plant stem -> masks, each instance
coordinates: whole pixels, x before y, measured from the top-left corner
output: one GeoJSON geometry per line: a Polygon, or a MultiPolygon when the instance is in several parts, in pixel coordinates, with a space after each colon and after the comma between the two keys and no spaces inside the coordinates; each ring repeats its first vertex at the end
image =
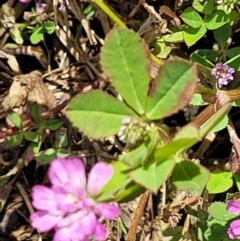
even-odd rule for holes
{"type": "MultiPolygon", "coordinates": [[[[104,1],[100,0],[93,0],[94,3],[107,15],[108,15],[109,18],[114,22],[121,27],[126,28],[127,28],[127,27],[123,21],[108,7],[104,1]]],[[[161,65],[163,64],[163,62],[162,60],[157,58],[155,55],[151,54],[152,62],[153,60],[156,64],[161,65]]]]}

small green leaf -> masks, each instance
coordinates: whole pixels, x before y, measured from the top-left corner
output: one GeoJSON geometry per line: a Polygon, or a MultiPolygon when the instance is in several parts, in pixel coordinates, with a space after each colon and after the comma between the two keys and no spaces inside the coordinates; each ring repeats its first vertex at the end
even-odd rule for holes
{"type": "Polygon", "coordinates": [[[228,39],[231,35],[232,30],[231,26],[227,23],[228,24],[225,24],[221,27],[214,30],[213,32],[215,39],[219,45],[222,49],[227,45],[227,41],[228,39]]]}
{"type": "Polygon", "coordinates": [[[202,13],[204,8],[204,3],[201,1],[197,0],[193,0],[192,7],[193,5],[193,8],[197,10],[197,11],[202,13]]]}
{"type": "Polygon", "coordinates": [[[40,27],[39,27],[33,30],[33,32],[30,37],[30,40],[32,44],[37,44],[41,41],[43,40],[44,34],[44,30],[42,26],[40,27]]]}
{"type": "Polygon", "coordinates": [[[220,28],[222,26],[226,23],[227,23],[228,19],[226,14],[225,12],[221,10],[218,10],[216,11],[212,14],[208,16],[207,15],[205,19],[204,20],[205,24],[207,28],[207,29],[211,30],[220,28]]]}
{"type": "Polygon", "coordinates": [[[157,162],[165,160],[188,149],[191,146],[200,141],[200,138],[198,130],[194,125],[188,124],[188,125],[182,128],[176,135],[173,139],[164,145],[156,149],[155,153],[154,154],[154,158],[157,162]],[[188,134],[191,133],[191,135],[188,134]]]}
{"type": "Polygon", "coordinates": [[[185,42],[188,46],[189,47],[193,45],[200,39],[203,37],[207,30],[204,24],[202,24],[201,27],[197,28],[196,29],[191,27],[185,28],[184,27],[183,34],[184,40],[185,42]]]}
{"type": "Polygon", "coordinates": [[[83,13],[84,15],[88,15],[90,12],[94,11],[94,9],[92,5],[88,5],[85,9],[84,7],[83,13]]]}
{"type": "Polygon", "coordinates": [[[21,118],[20,117],[16,112],[12,111],[8,111],[7,115],[10,120],[17,129],[21,130],[23,129],[22,122],[21,118]]]}
{"type": "Polygon", "coordinates": [[[237,12],[234,8],[228,15],[230,25],[232,26],[237,22],[239,15],[238,10],[237,12]]]}
{"type": "Polygon", "coordinates": [[[90,137],[95,138],[99,138],[109,136],[117,133],[122,125],[122,120],[129,116],[136,116],[136,114],[123,103],[119,101],[113,97],[99,90],[93,90],[84,94],[81,94],[71,100],[66,110],[66,114],[68,118],[73,124],[73,126],[78,128],[90,137]]]}
{"type": "Polygon", "coordinates": [[[155,162],[147,166],[141,167],[130,172],[130,177],[136,182],[146,188],[150,190],[156,194],[158,191],[163,182],[168,178],[172,171],[175,165],[175,161],[174,159],[171,159],[167,160],[161,161],[157,163],[155,162]]]}
{"type": "Polygon", "coordinates": [[[166,58],[170,55],[172,48],[169,46],[164,45],[166,44],[160,44],[158,43],[159,50],[160,50],[158,54],[156,56],[161,59],[161,58],[165,59],[166,58]]]}
{"type": "Polygon", "coordinates": [[[158,75],[152,84],[149,96],[149,100],[147,104],[147,111],[146,115],[148,119],[152,120],[156,119],[160,119],[171,115],[177,112],[185,107],[191,99],[194,92],[197,84],[196,65],[193,65],[189,62],[181,60],[176,60],[167,62],[159,69],[158,75]],[[176,71],[171,71],[174,69],[176,71]]]}
{"type": "Polygon", "coordinates": [[[58,156],[57,155],[55,149],[51,148],[48,149],[43,151],[42,151],[36,154],[35,155],[35,159],[39,164],[43,164],[44,165],[49,163],[54,159],[58,156]]]}
{"type": "Polygon", "coordinates": [[[213,220],[208,221],[208,227],[204,233],[204,240],[211,241],[221,240],[224,241],[231,241],[231,239],[227,238],[227,232],[228,226],[226,222],[220,221],[216,219],[211,219],[213,220]]]}
{"type": "Polygon", "coordinates": [[[230,110],[232,106],[232,104],[231,103],[227,103],[216,112],[216,113],[200,126],[199,131],[200,129],[200,135],[202,138],[206,136],[222,119],[230,110]]]}
{"type": "Polygon", "coordinates": [[[192,53],[190,57],[190,59],[194,62],[200,63],[202,65],[209,68],[213,68],[214,66],[214,64],[212,62],[205,58],[195,53],[192,53]]]}
{"type": "Polygon", "coordinates": [[[240,55],[240,47],[235,47],[233,48],[229,49],[226,51],[226,55],[230,58],[233,58],[237,56],[238,55],[240,55]]]}
{"type": "Polygon", "coordinates": [[[33,149],[33,152],[36,153],[34,154],[39,153],[42,143],[43,135],[42,133],[42,129],[37,130],[36,132],[38,135],[38,140],[37,138],[36,142],[32,142],[30,143],[33,149]]]}
{"type": "Polygon", "coordinates": [[[194,61],[198,62],[205,66],[212,68],[214,67],[214,64],[211,62],[214,62],[217,56],[219,56],[219,52],[208,49],[199,49],[201,50],[197,50],[190,55],[191,60],[194,61]]]}
{"type": "Polygon", "coordinates": [[[236,217],[236,215],[229,213],[226,209],[226,203],[220,202],[215,202],[211,204],[208,209],[209,214],[214,218],[221,221],[228,221],[236,217]]]}
{"type": "Polygon", "coordinates": [[[163,36],[163,40],[168,43],[178,43],[183,42],[183,31],[178,31],[180,32],[170,33],[172,34],[167,34],[163,36]]]}
{"type": "Polygon", "coordinates": [[[60,128],[60,129],[56,131],[55,136],[56,137],[55,140],[55,147],[58,148],[66,148],[68,145],[68,129],[60,128]]]}
{"type": "Polygon", "coordinates": [[[48,129],[53,131],[58,129],[62,126],[63,122],[62,120],[58,119],[49,119],[51,120],[47,120],[44,124],[44,128],[48,129]]]}
{"type": "Polygon", "coordinates": [[[12,136],[7,137],[7,141],[9,145],[13,146],[16,145],[20,145],[23,140],[23,136],[20,132],[19,134],[16,134],[12,136]]]}
{"type": "Polygon", "coordinates": [[[228,65],[233,68],[237,71],[240,71],[240,54],[238,55],[237,55],[234,57],[230,59],[226,62],[224,63],[227,65],[228,65]]]}
{"type": "Polygon", "coordinates": [[[35,123],[39,125],[40,125],[41,121],[39,112],[37,103],[35,102],[34,102],[31,107],[31,111],[30,112],[35,123]]]}
{"type": "Polygon", "coordinates": [[[184,10],[184,11],[181,15],[182,20],[187,24],[193,28],[197,28],[201,27],[201,26],[203,23],[203,21],[199,13],[192,8],[193,7],[189,7],[184,10]]]}
{"type": "Polygon", "coordinates": [[[150,77],[149,73],[150,67],[150,52],[147,45],[144,42],[136,33],[125,28],[114,28],[110,33],[107,38],[101,54],[101,64],[105,74],[109,77],[112,84],[128,104],[130,106],[139,114],[143,114],[145,110],[147,98],[147,94],[150,81],[150,77]]]}
{"type": "Polygon", "coordinates": [[[200,165],[195,164],[192,162],[185,160],[181,160],[181,161],[177,163],[174,170],[172,174],[172,181],[174,186],[179,190],[185,190],[189,191],[192,195],[194,195],[198,196],[202,194],[202,192],[206,185],[210,175],[208,170],[200,165]]]}
{"type": "Polygon", "coordinates": [[[227,125],[229,120],[228,121],[228,116],[226,115],[217,123],[219,124],[215,125],[211,131],[211,133],[214,133],[219,131],[225,128],[226,128],[227,125]]]}
{"type": "Polygon", "coordinates": [[[142,163],[146,160],[148,152],[147,149],[146,143],[144,141],[143,143],[136,148],[135,148],[131,151],[119,157],[121,161],[125,162],[127,165],[133,168],[135,168],[141,166],[142,163]]]}
{"type": "Polygon", "coordinates": [[[116,193],[113,200],[111,201],[122,202],[128,202],[133,200],[140,196],[142,193],[146,191],[147,190],[140,185],[132,181],[130,183],[126,185],[120,190],[116,193]]]}
{"type": "Polygon", "coordinates": [[[214,7],[215,3],[215,0],[208,0],[204,2],[204,4],[203,13],[208,15],[212,14],[213,11],[215,6],[214,7]]]}
{"type": "Polygon", "coordinates": [[[201,94],[197,93],[195,93],[192,98],[190,102],[191,105],[195,106],[199,106],[208,105],[208,103],[204,101],[201,94]]]}
{"type": "Polygon", "coordinates": [[[55,23],[52,21],[47,21],[43,23],[43,27],[46,32],[46,33],[50,34],[54,33],[55,29],[55,23]]]}
{"type": "Polygon", "coordinates": [[[202,1],[198,0],[194,0],[193,3],[193,8],[197,9],[196,10],[205,14],[209,14],[208,15],[212,13],[214,8],[215,0],[202,1]]]}
{"type": "Polygon", "coordinates": [[[214,194],[221,193],[227,191],[231,186],[232,188],[233,182],[232,177],[232,173],[229,172],[215,171],[211,173],[210,178],[210,179],[207,185],[207,189],[210,194],[214,194]]]}
{"type": "Polygon", "coordinates": [[[38,139],[39,134],[35,132],[31,131],[28,131],[24,132],[24,138],[29,141],[34,142],[38,142],[39,137],[38,139]]]}

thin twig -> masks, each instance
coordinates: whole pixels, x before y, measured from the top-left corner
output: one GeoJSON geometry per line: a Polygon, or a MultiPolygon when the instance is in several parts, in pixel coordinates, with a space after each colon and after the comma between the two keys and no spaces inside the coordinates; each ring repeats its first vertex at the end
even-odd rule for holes
{"type": "Polygon", "coordinates": [[[127,241],[135,241],[136,237],[137,228],[141,217],[142,217],[143,212],[145,208],[146,204],[150,194],[150,191],[147,191],[143,194],[142,194],[135,213],[134,217],[132,221],[132,224],[129,230],[127,237],[127,241]]]}

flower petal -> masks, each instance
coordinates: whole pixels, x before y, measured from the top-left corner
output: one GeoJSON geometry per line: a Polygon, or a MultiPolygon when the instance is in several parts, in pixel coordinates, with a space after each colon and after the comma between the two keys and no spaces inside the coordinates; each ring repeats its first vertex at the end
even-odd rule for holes
{"type": "Polygon", "coordinates": [[[89,213],[89,214],[84,217],[80,220],[79,221],[79,230],[81,230],[81,232],[87,236],[93,235],[92,234],[94,231],[96,227],[97,221],[97,219],[94,213],[92,212],[89,213]]]}
{"type": "Polygon", "coordinates": [[[99,216],[103,216],[106,219],[113,219],[119,216],[120,214],[120,210],[118,206],[114,204],[104,203],[99,203],[97,204],[96,204],[94,209],[95,213],[99,215],[99,216]]]}
{"type": "Polygon", "coordinates": [[[102,223],[98,222],[97,223],[95,227],[95,229],[93,233],[94,238],[99,241],[105,240],[107,236],[107,231],[105,227],[102,223]]]}
{"type": "Polygon", "coordinates": [[[55,229],[55,234],[53,240],[54,241],[89,241],[88,236],[83,236],[81,232],[83,230],[77,231],[71,228],[67,227],[65,228],[63,228],[55,229]]]}
{"type": "Polygon", "coordinates": [[[87,188],[88,192],[92,195],[94,195],[98,194],[105,184],[109,181],[113,174],[113,168],[109,165],[103,162],[98,162],[98,163],[94,165],[90,172],[88,179],[88,183],[87,188]]]}
{"type": "Polygon", "coordinates": [[[228,234],[231,239],[234,239],[238,237],[239,235],[240,237],[240,220],[236,220],[232,222],[231,223],[229,229],[227,231],[228,234]]]}
{"type": "Polygon", "coordinates": [[[75,223],[77,222],[78,224],[79,220],[82,220],[87,213],[87,210],[83,209],[82,210],[75,212],[67,214],[69,215],[64,216],[61,218],[56,226],[56,228],[63,228],[69,226],[70,226],[75,223]]]}
{"type": "Polygon", "coordinates": [[[240,214],[240,202],[238,202],[234,200],[230,200],[227,204],[227,207],[226,208],[228,212],[238,215],[240,214]]]}
{"type": "Polygon", "coordinates": [[[47,210],[52,210],[52,211],[56,209],[55,194],[55,192],[51,189],[42,185],[35,185],[32,189],[32,196],[33,200],[32,203],[35,209],[44,210],[49,211],[47,210]]]}
{"type": "Polygon", "coordinates": [[[67,159],[61,158],[57,158],[51,162],[50,167],[48,172],[48,176],[52,184],[56,185],[60,185],[66,183],[70,183],[79,187],[85,188],[86,186],[86,180],[85,167],[83,163],[80,159],[76,158],[71,158],[67,159]]]}
{"type": "Polygon", "coordinates": [[[33,0],[18,0],[23,3],[28,3],[32,1],[33,0]]]}
{"type": "Polygon", "coordinates": [[[57,229],[55,232],[53,239],[53,241],[72,241],[71,236],[71,230],[67,227],[65,228],[57,229]]]}
{"type": "Polygon", "coordinates": [[[51,215],[47,212],[43,211],[38,211],[30,215],[30,219],[32,227],[36,228],[40,233],[46,232],[52,229],[58,222],[60,218],[59,216],[55,216],[51,215]]]}

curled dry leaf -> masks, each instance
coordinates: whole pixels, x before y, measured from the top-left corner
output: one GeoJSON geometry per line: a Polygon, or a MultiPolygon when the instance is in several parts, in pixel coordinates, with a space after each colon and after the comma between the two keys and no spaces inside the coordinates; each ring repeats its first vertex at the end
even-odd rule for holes
{"type": "Polygon", "coordinates": [[[3,109],[4,107],[5,112],[12,110],[19,114],[23,119],[25,114],[30,112],[30,108],[35,101],[38,104],[40,113],[42,113],[52,109],[57,106],[57,101],[54,96],[44,83],[41,78],[42,74],[40,71],[33,71],[28,74],[15,76],[14,78],[8,94],[4,99],[2,103],[3,109]]]}

